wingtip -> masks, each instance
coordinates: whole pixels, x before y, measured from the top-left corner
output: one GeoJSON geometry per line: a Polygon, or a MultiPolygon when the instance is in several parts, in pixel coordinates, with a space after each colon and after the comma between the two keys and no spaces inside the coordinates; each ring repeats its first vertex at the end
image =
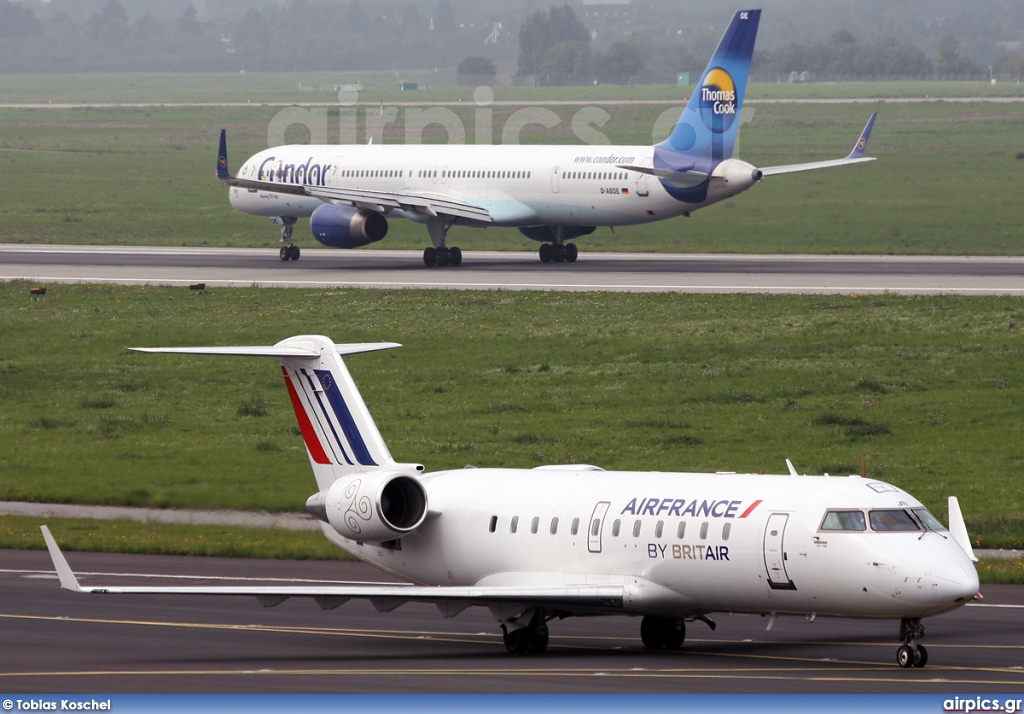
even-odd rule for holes
{"type": "Polygon", "coordinates": [[[77,592],[84,592],[47,526],[43,525],[40,528],[50,556],[59,579],[62,588],[77,592]]]}
{"type": "Polygon", "coordinates": [[[875,121],[878,115],[876,110],[869,118],[853,149],[847,158],[850,159],[856,159],[861,158],[866,150],[875,121]]]}

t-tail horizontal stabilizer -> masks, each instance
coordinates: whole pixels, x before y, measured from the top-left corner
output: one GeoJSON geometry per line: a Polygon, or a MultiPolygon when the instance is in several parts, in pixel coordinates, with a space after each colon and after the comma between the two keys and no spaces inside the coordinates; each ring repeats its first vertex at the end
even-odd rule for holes
{"type": "Polygon", "coordinates": [[[350,473],[398,469],[422,472],[421,464],[399,464],[394,461],[341,356],[401,347],[396,342],[337,344],[325,336],[303,335],[289,338],[271,346],[234,346],[131,348],[139,352],[268,357],[280,361],[291,401],[319,488],[324,491],[337,479],[350,473]]]}
{"type": "Polygon", "coordinates": [[[874,112],[871,116],[850,153],[842,159],[769,167],[761,169],[761,175],[765,177],[770,176],[853,164],[876,160],[872,157],[864,157],[870,135],[878,113],[874,112]]]}

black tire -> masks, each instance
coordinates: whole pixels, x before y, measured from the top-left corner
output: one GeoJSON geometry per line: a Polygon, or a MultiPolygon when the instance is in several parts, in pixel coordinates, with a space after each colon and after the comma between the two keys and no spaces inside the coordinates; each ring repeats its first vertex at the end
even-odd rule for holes
{"type": "Polygon", "coordinates": [[[566,249],[564,245],[556,244],[552,244],[552,261],[558,263],[564,262],[566,259],[566,249]]]}
{"type": "Polygon", "coordinates": [[[578,248],[573,244],[570,243],[565,245],[565,262],[572,263],[576,262],[578,255],[578,248]]]}
{"type": "Polygon", "coordinates": [[[451,247],[450,250],[450,265],[454,267],[461,265],[462,259],[462,251],[457,247],[451,247]]]}
{"type": "Polygon", "coordinates": [[[513,654],[524,654],[530,651],[531,641],[528,627],[521,628],[509,631],[503,625],[503,642],[508,653],[513,654]]]}
{"type": "Polygon", "coordinates": [[[450,250],[446,247],[440,247],[436,249],[436,266],[443,267],[450,265],[451,255],[450,250]]]}
{"type": "Polygon", "coordinates": [[[928,658],[928,654],[926,648],[922,645],[918,645],[914,650],[912,666],[916,668],[923,668],[927,664],[928,658]]]}
{"type": "Polygon", "coordinates": [[[424,264],[428,267],[433,267],[436,262],[436,249],[432,247],[427,247],[423,253],[423,260],[424,264]]]}
{"type": "Polygon", "coordinates": [[[907,668],[913,665],[914,654],[913,649],[908,645],[902,645],[897,650],[896,660],[898,665],[903,668],[907,668]]]}
{"type": "Polygon", "coordinates": [[[653,617],[643,617],[641,624],[641,639],[645,647],[656,650],[665,649],[678,649],[682,644],[685,638],[685,625],[682,621],[653,617]]]}
{"type": "Polygon", "coordinates": [[[553,254],[553,245],[548,243],[543,243],[539,249],[539,254],[540,260],[544,263],[552,262],[553,254]]]}
{"type": "Polygon", "coordinates": [[[529,644],[529,653],[541,654],[545,651],[549,641],[549,632],[546,624],[540,624],[537,628],[529,644]]]}
{"type": "Polygon", "coordinates": [[[291,260],[295,261],[299,260],[300,256],[300,250],[298,246],[293,245],[289,247],[289,256],[291,260]]]}
{"type": "Polygon", "coordinates": [[[279,253],[281,261],[288,261],[290,258],[290,251],[288,246],[282,246],[279,253]]]}

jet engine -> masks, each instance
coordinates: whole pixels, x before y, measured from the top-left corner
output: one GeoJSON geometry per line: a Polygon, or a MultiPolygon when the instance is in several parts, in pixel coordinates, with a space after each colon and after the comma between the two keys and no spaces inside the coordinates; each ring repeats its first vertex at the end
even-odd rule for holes
{"type": "Polygon", "coordinates": [[[386,236],[388,228],[387,220],[379,213],[364,211],[348,205],[325,204],[316,208],[311,215],[310,222],[312,232],[317,241],[329,247],[350,249],[366,245],[381,240],[386,236]]]}
{"type": "Polygon", "coordinates": [[[414,530],[421,525],[427,514],[427,496],[421,482],[403,473],[361,473],[344,476],[333,483],[327,490],[316,493],[307,500],[306,509],[311,515],[331,525],[333,529],[346,538],[362,542],[378,542],[396,539],[414,530]]]}
{"type": "Polygon", "coordinates": [[[709,187],[709,191],[717,200],[741,193],[762,179],[762,172],[747,162],[736,159],[728,159],[721,162],[712,173],[709,187]]]}

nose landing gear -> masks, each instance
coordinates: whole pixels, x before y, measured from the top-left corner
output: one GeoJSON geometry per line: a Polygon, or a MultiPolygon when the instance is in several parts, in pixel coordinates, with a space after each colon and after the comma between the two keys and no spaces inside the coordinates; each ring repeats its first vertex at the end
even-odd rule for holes
{"type": "Polygon", "coordinates": [[[897,662],[899,666],[904,668],[915,667],[920,668],[926,665],[928,658],[927,650],[922,644],[915,645],[914,641],[924,636],[924,630],[919,618],[909,618],[901,620],[899,637],[905,641],[897,650],[897,662]]]}

